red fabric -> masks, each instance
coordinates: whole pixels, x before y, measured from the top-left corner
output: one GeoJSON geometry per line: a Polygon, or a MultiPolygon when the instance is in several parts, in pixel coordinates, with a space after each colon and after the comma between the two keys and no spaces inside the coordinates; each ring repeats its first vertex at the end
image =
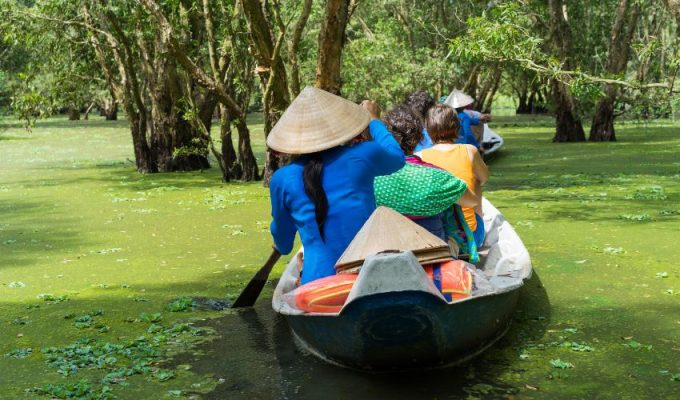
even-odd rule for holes
{"type": "MultiPolygon", "coordinates": [[[[472,274],[466,267],[466,262],[459,260],[453,260],[441,264],[441,291],[445,294],[450,294],[453,300],[458,300],[470,297],[472,286],[472,274]]],[[[424,265],[425,271],[432,280],[433,278],[433,269],[435,264],[424,265]]]]}
{"type": "Polygon", "coordinates": [[[295,303],[297,308],[305,312],[326,313],[338,313],[344,304],[353,285],[357,278],[357,274],[338,274],[315,280],[299,287],[294,291],[295,303]]]}
{"type": "Polygon", "coordinates": [[[443,169],[435,165],[424,161],[418,156],[414,155],[411,155],[406,157],[405,161],[410,164],[424,166],[433,168],[443,170],[443,169]]]}

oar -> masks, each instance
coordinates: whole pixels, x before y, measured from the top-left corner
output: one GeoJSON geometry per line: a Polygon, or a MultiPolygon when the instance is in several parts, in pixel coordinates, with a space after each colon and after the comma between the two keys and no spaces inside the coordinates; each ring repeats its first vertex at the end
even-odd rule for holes
{"type": "Polygon", "coordinates": [[[232,308],[252,307],[256,301],[260,294],[270,274],[273,267],[281,256],[278,250],[274,248],[271,254],[266,262],[250,281],[246,287],[233,304],[232,308]]]}

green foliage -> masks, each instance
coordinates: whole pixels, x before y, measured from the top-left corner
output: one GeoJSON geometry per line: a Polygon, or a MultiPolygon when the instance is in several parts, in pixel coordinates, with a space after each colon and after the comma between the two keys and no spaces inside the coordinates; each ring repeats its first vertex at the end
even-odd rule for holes
{"type": "Polygon", "coordinates": [[[30,392],[55,399],[70,399],[93,400],[104,400],[113,398],[111,393],[111,388],[108,386],[103,386],[98,390],[93,388],[92,384],[88,380],[82,379],[75,383],[48,384],[40,388],[34,388],[30,390],[30,392]]]}
{"type": "Polygon", "coordinates": [[[624,346],[630,349],[637,350],[644,350],[651,351],[653,347],[652,345],[644,345],[634,340],[630,340],[624,344],[624,346]]]}
{"type": "Polygon", "coordinates": [[[32,348],[19,348],[14,350],[13,350],[6,354],[6,356],[16,358],[25,358],[31,355],[32,353],[32,348]]]}
{"type": "Polygon", "coordinates": [[[663,187],[659,186],[652,186],[638,189],[632,194],[625,197],[626,199],[635,200],[666,200],[667,196],[663,187]]]}
{"type": "Polygon", "coordinates": [[[42,293],[37,296],[37,298],[42,300],[49,304],[56,304],[70,300],[68,299],[70,298],[66,295],[56,296],[52,294],[48,293],[42,293]]]}
{"type": "Polygon", "coordinates": [[[559,359],[556,359],[550,360],[550,364],[553,368],[564,369],[574,368],[574,366],[572,363],[564,361],[558,358],[559,359]]]}
{"type": "Polygon", "coordinates": [[[176,147],[174,150],[172,155],[175,159],[183,157],[187,157],[193,155],[208,157],[208,149],[203,141],[199,138],[192,138],[190,144],[190,145],[176,147]]]}
{"type": "MultiPolygon", "coordinates": [[[[188,341],[193,336],[201,335],[203,331],[187,323],[179,323],[167,328],[156,324],[151,325],[148,331],[150,335],[145,335],[129,340],[117,343],[86,338],[79,339],[69,345],[62,347],[48,347],[41,350],[47,364],[56,369],[58,373],[66,377],[74,375],[83,369],[97,370],[105,372],[98,386],[88,382],[79,386],[85,396],[95,393],[99,394],[103,393],[110,394],[112,385],[118,385],[125,384],[127,378],[136,375],[150,376],[160,382],[167,381],[175,377],[175,373],[170,370],[156,367],[157,359],[162,356],[161,345],[171,341],[175,343],[182,343],[188,341]]],[[[75,386],[55,385],[48,385],[39,390],[35,389],[35,393],[57,396],[57,393],[75,393],[75,386]]]]}
{"type": "MultiPolygon", "coordinates": [[[[465,35],[453,39],[450,44],[453,54],[464,61],[477,63],[494,62],[515,62],[527,66],[548,61],[548,57],[542,50],[543,39],[535,35],[531,29],[533,22],[527,13],[523,11],[519,3],[507,2],[484,12],[481,16],[468,18],[466,22],[467,28],[465,35]]],[[[552,65],[557,68],[557,60],[551,60],[552,65]]]]}
{"type": "Polygon", "coordinates": [[[189,297],[182,297],[172,301],[166,306],[166,310],[173,312],[191,311],[195,309],[196,305],[197,305],[193,298],[189,297]]]}
{"type": "Polygon", "coordinates": [[[629,221],[638,222],[644,222],[651,221],[652,217],[648,214],[646,213],[642,213],[644,214],[623,214],[619,216],[621,219],[629,221]]]}

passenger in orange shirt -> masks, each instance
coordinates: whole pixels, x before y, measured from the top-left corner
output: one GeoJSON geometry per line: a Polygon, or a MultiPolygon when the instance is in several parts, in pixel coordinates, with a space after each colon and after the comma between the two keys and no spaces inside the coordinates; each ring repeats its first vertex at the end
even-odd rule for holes
{"type": "Polygon", "coordinates": [[[482,186],[488,179],[488,169],[476,147],[468,144],[455,144],[459,134],[460,123],[454,109],[447,105],[435,105],[427,112],[426,127],[432,139],[434,146],[419,153],[423,161],[433,164],[449,172],[460,179],[466,182],[470,191],[476,196],[479,205],[474,208],[462,208],[465,219],[474,236],[477,247],[482,247],[485,237],[483,214],[481,205],[482,191],[482,186]]]}

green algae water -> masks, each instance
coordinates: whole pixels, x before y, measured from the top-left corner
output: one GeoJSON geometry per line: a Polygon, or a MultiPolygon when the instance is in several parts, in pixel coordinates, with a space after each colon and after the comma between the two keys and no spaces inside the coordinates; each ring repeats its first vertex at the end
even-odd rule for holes
{"type": "MultiPolygon", "coordinates": [[[[482,356],[462,366],[439,371],[386,375],[364,374],[327,365],[296,347],[284,319],[270,309],[272,281],[253,310],[217,311],[208,305],[234,298],[266,258],[270,250],[268,193],[260,184],[220,183],[218,171],[146,175],[135,173],[126,122],[42,120],[31,134],[13,126],[0,134],[0,398],[241,399],[391,398],[422,399],[675,399],[680,397],[680,227],[680,127],[667,124],[617,126],[618,143],[552,144],[550,121],[507,118],[493,126],[505,138],[506,146],[490,164],[491,178],[485,193],[519,233],[532,256],[535,274],[523,289],[513,325],[505,337],[482,356]]],[[[286,260],[285,256],[271,276],[278,276],[286,260]]],[[[261,125],[254,124],[254,137],[261,138],[261,125]]],[[[263,143],[258,141],[255,150],[262,159],[263,143]]]]}

